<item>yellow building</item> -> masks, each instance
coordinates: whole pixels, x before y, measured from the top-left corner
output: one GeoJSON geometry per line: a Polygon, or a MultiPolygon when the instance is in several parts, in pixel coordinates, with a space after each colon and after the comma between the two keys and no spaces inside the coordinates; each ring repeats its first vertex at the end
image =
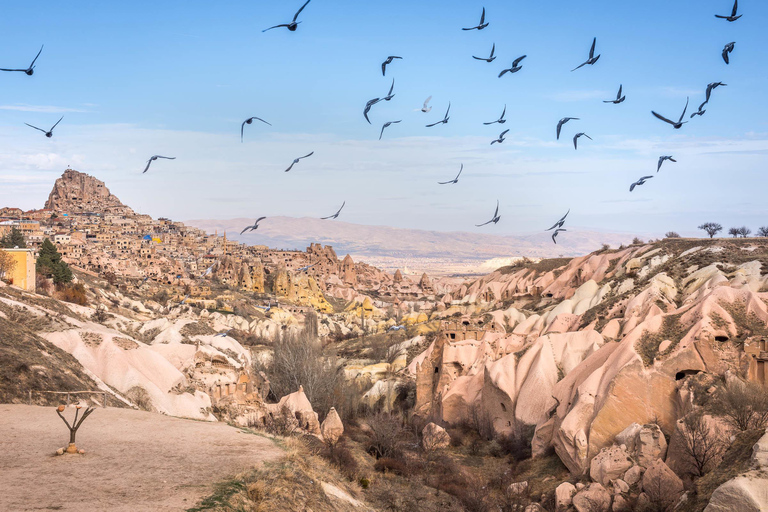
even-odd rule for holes
{"type": "Polygon", "coordinates": [[[5,276],[4,280],[15,286],[25,290],[34,292],[36,288],[36,273],[34,249],[0,249],[10,254],[16,264],[9,276],[5,276]]]}

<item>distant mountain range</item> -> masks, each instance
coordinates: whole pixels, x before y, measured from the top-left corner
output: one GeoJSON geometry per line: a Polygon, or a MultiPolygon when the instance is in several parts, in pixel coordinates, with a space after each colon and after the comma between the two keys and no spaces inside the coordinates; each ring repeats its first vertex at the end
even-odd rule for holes
{"type": "Polygon", "coordinates": [[[631,242],[635,235],[629,234],[584,231],[571,227],[567,233],[560,233],[557,245],[552,242],[550,231],[524,235],[506,236],[464,232],[444,232],[353,224],[339,221],[310,218],[270,217],[261,223],[257,231],[239,235],[244,226],[252,224],[254,219],[240,218],[225,220],[189,220],[184,223],[210,232],[227,233],[228,238],[253,245],[265,245],[271,248],[296,249],[303,250],[313,242],[332,245],[341,258],[348,253],[356,260],[360,260],[386,268],[399,268],[408,263],[412,266],[419,266],[419,260],[432,260],[436,264],[441,261],[447,264],[463,262],[481,262],[489,259],[522,256],[544,258],[583,255],[600,248],[604,242],[614,247],[631,242]]]}

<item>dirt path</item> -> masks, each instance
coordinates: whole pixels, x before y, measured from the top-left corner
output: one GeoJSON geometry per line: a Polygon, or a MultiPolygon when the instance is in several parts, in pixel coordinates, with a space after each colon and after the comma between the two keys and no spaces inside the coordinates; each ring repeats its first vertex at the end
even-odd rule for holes
{"type": "MultiPolygon", "coordinates": [[[[77,446],[86,450],[86,455],[52,456],[56,449],[67,445],[68,431],[52,407],[0,404],[0,477],[3,489],[0,493],[0,510],[15,511],[47,510],[116,512],[181,511],[193,506],[203,497],[211,493],[214,484],[253,466],[280,457],[282,450],[263,437],[247,434],[223,424],[192,421],[126,409],[98,409],[86,419],[77,435],[77,446]]],[[[72,408],[64,414],[69,418],[75,414],[72,408]]]]}

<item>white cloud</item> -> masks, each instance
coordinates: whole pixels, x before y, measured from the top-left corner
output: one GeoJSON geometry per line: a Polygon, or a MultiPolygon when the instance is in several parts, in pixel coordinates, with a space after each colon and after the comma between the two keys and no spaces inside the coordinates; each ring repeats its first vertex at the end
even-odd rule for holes
{"type": "Polygon", "coordinates": [[[88,112],[88,110],[75,108],[40,105],[32,105],[21,104],[17,105],[0,105],[0,110],[29,112],[44,113],[58,113],[81,112],[88,112]]]}

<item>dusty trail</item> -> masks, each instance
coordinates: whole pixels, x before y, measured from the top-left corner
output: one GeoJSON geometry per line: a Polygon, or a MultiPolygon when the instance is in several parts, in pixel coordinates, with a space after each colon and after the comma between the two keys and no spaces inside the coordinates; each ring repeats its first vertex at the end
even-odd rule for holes
{"type": "MultiPolygon", "coordinates": [[[[0,511],[27,511],[38,510],[134,512],[153,511],[181,511],[195,505],[199,499],[211,493],[213,484],[246,469],[281,456],[282,450],[263,437],[247,434],[224,424],[186,420],[126,409],[98,409],[86,419],[77,435],[77,445],[87,451],[85,456],[52,456],[56,449],[67,445],[69,432],[51,407],[0,404],[0,475],[3,490],[0,494],[0,511]]],[[[70,419],[74,410],[68,409],[65,415],[70,419]]]]}

